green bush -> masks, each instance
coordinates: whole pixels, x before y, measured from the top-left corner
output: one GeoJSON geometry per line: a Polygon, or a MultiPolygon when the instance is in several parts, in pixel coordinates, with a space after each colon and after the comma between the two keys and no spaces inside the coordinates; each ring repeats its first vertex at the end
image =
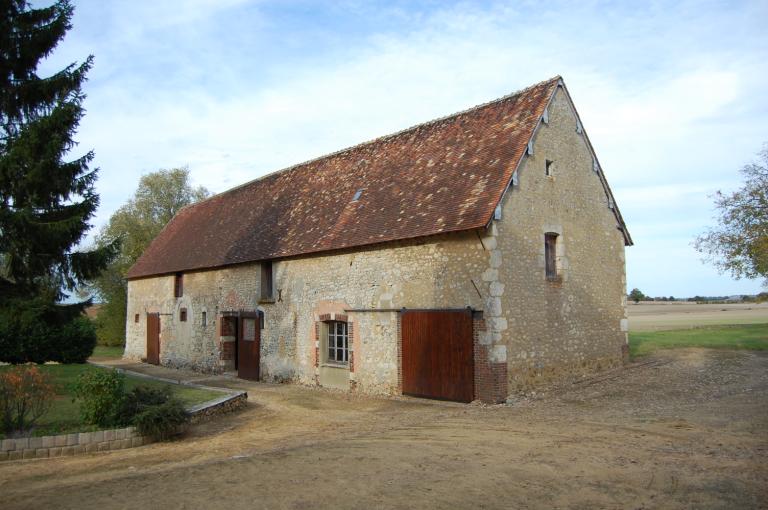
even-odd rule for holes
{"type": "Polygon", "coordinates": [[[159,439],[165,439],[179,432],[181,427],[189,422],[190,417],[184,407],[183,403],[176,397],[170,397],[167,401],[159,405],[148,406],[134,417],[133,424],[141,435],[153,437],[159,439]]]}
{"type": "Polygon", "coordinates": [[[169,386],[164,386],[156,388],[145,386],[137,386],[123,398],[118,414],[118,420],[122,423],[132,423],[135,417],[149,407],[162,405],[171,398],[171,391],[169,386]]]}
{"type": "Polygon", "coordinates": [[[106,427],[134,425],[140,434],[161,439],[165,439],[178,432],[182,426],[191,419],[180,399],[174,396],[168,386],[157,388],[145,386],[138,386],[128,393],[125,392],[124,376],[116,371],[108,370],[99,370],[80,375],[74,389],[75,396],[80,402],[82,419],[86,424],[106,427]]]}
{"type": "Polygon", "coordinates": [[[74,363],[85,363],[87,359],[91,356],[96,345],[96,335],[94,326],[88,318],[84,317],[79,317],[60,328],[58,336],[58,346],[51,349],[50,357],[52,361],[56,361],[67,364],[74,363]]]}
{"type": "Polygon", "coordinates": [[[80,411],[84,423],[104,427],[118,426],[127,424],[122,415],[123,402],[125,398],[125,378],[123,374],[113,370],[96,370],[81,374],[74,388],[75,398],[80,401],[80,411]]]}
{"type": "Polygon", "coordinates": [[[97,344],[104,346],[125,346],[125,302],[122,302],[123,307],[121,310],[116,308],[113,303],[106,303],[102,305],[97,316],[92,321],[96,329],[97,344]]]}
{"type": "Polygon", "coordinates": [[[83,363],[92,354],[96,341],[95,328],[88,319],[80,315],[80,306],[53,305],[42,298],[29,300],[5,300],[0,307],[0,361],[15,364],[32,362],[38,364],[53,361],[65,363],[83,363]]]}

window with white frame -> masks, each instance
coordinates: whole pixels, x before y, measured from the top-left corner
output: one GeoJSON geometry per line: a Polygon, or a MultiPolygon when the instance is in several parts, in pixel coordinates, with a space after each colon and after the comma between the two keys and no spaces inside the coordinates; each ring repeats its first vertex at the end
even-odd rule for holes
{"type": "Polygon", "coordinates": [[[326,341],[327,362],[335,364],[348,364],[349,358],[348,332],[347,323],[339,321],[330,321],[326,322],[327,342],[326,341]]]}

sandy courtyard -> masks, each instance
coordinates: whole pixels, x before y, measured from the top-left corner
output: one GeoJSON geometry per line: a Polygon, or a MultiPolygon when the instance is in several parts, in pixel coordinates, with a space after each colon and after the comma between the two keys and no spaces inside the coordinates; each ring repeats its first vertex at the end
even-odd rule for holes
{"type": "Polygon", "coordinates": [[[250,404],[244,412],[195,428],[183,440],[134,449],[79,457],[0,463],[1,508],[139,508],[143,509],[210,508],[242,509],[402,508],[768,508],[768,353],[686,350],[665,352],[626,369],[508,406],[483,407],[404,399],[363,398],[287,385],[242,384],[250,391],[250,404]]]}

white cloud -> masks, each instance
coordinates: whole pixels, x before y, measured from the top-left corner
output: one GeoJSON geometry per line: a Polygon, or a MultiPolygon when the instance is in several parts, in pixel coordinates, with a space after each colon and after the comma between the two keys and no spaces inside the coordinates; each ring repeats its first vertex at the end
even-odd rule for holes
{"type": "MultiPolygon", "coordinates": [[[[103,170],[99,188],[104,202],[96,223],[102,223],[130,194],[140,174],[161,168],[188,164],[195,180],[217,192],[268,172],[494,98],[556,74],[563,74],[632,232],[640,233],[638,245],[630,250],[629,273],[664,283],[669,277],[655,260],[654,227],[658,215],[685,219],[673,229],[675,238],[669,241],[669,228],[661,237],[677,246],[681,260],[694,260],[687,243],[711,215],[708,192],[735,184],[736,171],[764,142],[768,103],[755,77],[768,74],[768,67],[761,51],[768,43],[754,16],[766,10],[758,4],[744,4],[743,9],[707,13],[707,6],[654,5],[643,10],[583,2],[574,10],[559,4],[463,5],[413,12],[398,5],[385,9],[351,1],[333,14],[350,17],[349,25],[378,20],[371,33],[334,33],[344,27],[314,25],[312,19],[270,18],[270,3],[191,1],[180,3],[96,3],[79,5],[80,19],[93,21],[101,13],[105,27],[77,27],[63,58],[79,53],[90,43],[98,58],[80,136],[83,147],[96,149],[97,161],[103,170]]],[[[319,7],[288,3],[300,11],[319,7]]]]}

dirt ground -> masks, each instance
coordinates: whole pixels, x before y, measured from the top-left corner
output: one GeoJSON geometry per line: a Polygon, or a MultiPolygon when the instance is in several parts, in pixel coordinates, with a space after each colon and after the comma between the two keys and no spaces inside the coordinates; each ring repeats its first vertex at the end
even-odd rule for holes
{"type": "Polygon", "coordinates": [[[647,331],[685,329],[700,326],[728,324],[745,324],[764,323],[768,322],[768,303],[701,304],[682,302],[643,302],[636,304],[630,302],[627,306],[627,312],[629,320],[630,331],[647,331]]]}
{"type": "Polygon", "coordinates": [[[401,508],[768,508],[768,353],[690,349],[666,351],[623,369],[506,406],[462,405],[421,400],[360,397],[297,386],[236,383],[249,390],[249,406],[245,411],[195,427],[183,440],[133,449],[78,457],[0,463],[0,505],[3,509],[40,508],[242,509],[401,508]]]}

